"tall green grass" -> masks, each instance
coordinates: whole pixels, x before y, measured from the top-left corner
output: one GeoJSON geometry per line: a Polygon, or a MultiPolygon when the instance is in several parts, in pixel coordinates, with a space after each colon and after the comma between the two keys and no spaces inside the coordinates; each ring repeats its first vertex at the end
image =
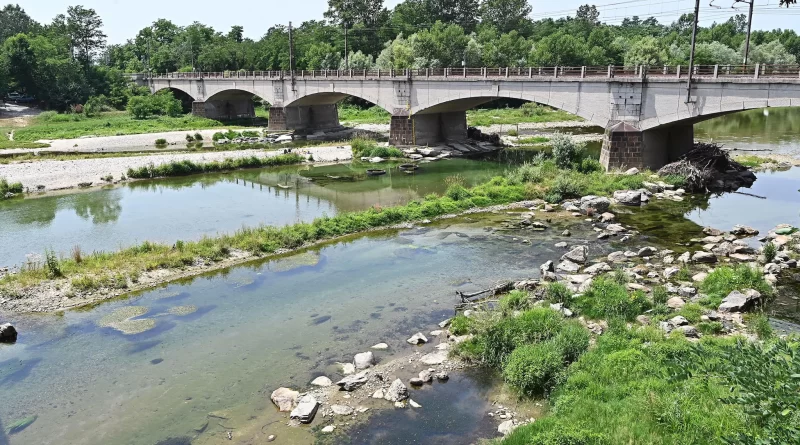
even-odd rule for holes
{"type": "Polygon", "coordinates": [[[405,157],[405,153],[394,147],[389,147],[379,146],[374,140],[362,138],[354,138],[350,143],[354,158],[365,157],[398,158],[405,157]]]}
{"type": "Polygon", "coordinates": [[[467,110],[467,123],[471,126],[487,126],[495,124],[511,125],[519,123],[528,123],[551,122],[583,120],[579,117],[564,111],[554,109],[546,106],[530,103],[518,108],[477,109],[467,110]]]}
{"type": "Polygon", "coordinates": [[[305,157],[295,154],[282,154],[276,156],[263,158],[254,156],[239,158],[228,158],[221,161],[216,161],[205,163],[196,163],[190,160],[176,161],[158,165],[152,164],[138,168],[130,168],[127,173],[128,177],[136,179],[178,176],[225,171],[247,168],[255,168],[303,163],[305,157]]]}
{"type": "Polygon", "coordinates": [[[0,176],[0,200],[6,199],[5,196],[10,193],[13,194],[19,194],[23,192],[23,186],[21,182],[10,183],[4,178],[0,176]]]}
{"type": "Polygon", "coordinates": [[[379,106],[374,106],[367,108],[360,107],[349,104],[342,104],[338,106],[339,121],[358,124],[385,124],[390,122],[391,114],[379,106]]]}

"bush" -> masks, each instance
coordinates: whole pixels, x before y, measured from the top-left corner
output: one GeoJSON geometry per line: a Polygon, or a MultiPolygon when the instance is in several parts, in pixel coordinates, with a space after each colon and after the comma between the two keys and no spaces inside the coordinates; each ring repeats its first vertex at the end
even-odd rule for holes
{"type": "Polygon", "coordinates": [[[607,276],[595,278],[588,290],[575,301],[575,307],[584,315],[590,318],[602,319],[621,318],[630,321],[650,307],[650,303],[641,291],[629,293],[625,285],[616,282],[607,276]]]}
{"type": "Polygon", "coordinates": [[[708,296],[708,300],[702,303],[714,308],[718,307],[722,300],[730,293],[735,290],[754,289],[761,293],[765,297],[770,297],[773,293],[772,289],[759,271],[744,264],[741,264],[734,267],[726,266],[722,266],[718,267],[707,276],[700,285],[700,291],[708,296]]]}
{"type": "Polygon", "coordinates": [[[597,160],[589,157],[585,157],[581,162],[578,168],[579,172],[586,174],[594,172],[602,172],[604,169],[601,163],[597,160]]]}
{"type": "Polygon", "coordinates": [[[772,241],[768,241],[768,242],[764,244],[762,251],[764,258],[766,263],[771,263],[775,258],[777,254],[777,249],[775,245],[772,241]]]}
{"type": "Polygon", "coordinates": [[[464,335],[468,333],[471,325],[471,319],[467,317],[462,314],[459,314],[451,320],[449,331],[454,335],[464,335]]]}
{"type": "Polygon", "coordinates": [[[496,324],[488,328],[482,337],[484,342],[484,349],[482,353],[482,360],[490,366],[501,367],[505,362],[510,354],[518,347],[529,343],[545,341],[555,336],[560,330],[564,320],[561,314],[549,308],[536,308],[523,312],[520,316],[503,319],[496,324]]]}
{"type": "Polygon", "coordinates": [[[203,135],[198,132],[197,131],[194,135],[194,140],[199,142],[204,140],[203,135]]]}
{"type": "Polygon", "coordinates": [[[500,299],[499,305],[502,312],[508,314],[514,311],[527,309],[529,305],[529,296],[527,292],[517,290],[513,290],[508,294],[504,296],[500,299]]]}
{"type": "Polygon", "coordinates": [[[545,290],[545,298],[552,303],[560,303],[568,306],[572,298],[572,294],[570,290],[561,282],[554,282],[549,284],[548,284],[545,290]]]}
{"type": "Polygon", "coordinates": [[[547,110],[543,107],[533,102],[524,103],[520,108],[520,109],[523,116],[528,117],[544,115],[547,110]]]}
{"type": "Polygon", "coordinates": [[[768,318],[762,313],[745,314],[745,321],[747,325],[748,331],[756,334],[760,340],[765,340],[769,339],[774,336],[774,332],[768,318]]]}
{"type": "Polygon", "coordinates": [[[0,200],[5,198],[6,194],[19,194],[23,192],[23,186],[20,182],[10,183],[4,178],[0,177],[0,200]]]}
{"type": "Polygon", "coordinates": [[[194,139],[192,135],[190,134],[186,134],[185,139],[186,140],[188,144],[190,144],[194,143],[194,139]]]}
{"type": "Polygon", "coordinates": [[[45,251],[45,270],[48,278],[52,279],[57,278],[62,276],[62,270],[61,272],[60,262],[55,252],[49,249],[45,251]]]}
{"type": "Polygon", "coordinates": [[[158,146],[163,146],[167,145],[167,140],[163,138],[159,138],[155,140],[155,145],[158,146]]]}
{"type": "Polygon", "coordinates": [[[157,94],[146,96],[136,96],[132,97],[128,100],[127,109],[128,113],[132,115],[135,119],[144,119],[154,115],[165,115],[171,117],[176,117],[182,114],[182,107],[181,102],[170,93],[157,93],[157,94]]]}
{"type": "Polygon", "coordinates": [[[224,133],[220,132],[215,132],[212,137],[212,140],[215,142],[220,141],[218,140],[224,139],[226,138],[224,133]]]}
{"type": "Polygon", "coordinates": [[[111,108],[105,95],[100,95],[98,96],[93,96],[88,99],[84,105],[83,111],[86,116],[91,117],[96,115],[103,111],[107,111],[111,109],[111,108]]]}
{"type": "Polygon", "coordinates": [[[578,359],[589,347],[591,337],[587,329],[577,321],[571,320],[565,322],[561,330],[553,340],[561,351],[565,362],[570,363],[578,359]]]}
{"type": "Polygon", "coordinates": [[[522,394],[529,396],[541,394],[547,391],[552,385],[557,375],[564,367],[561,349],[553,340],[539,343],[524,345],[517,348],[511,353],[506,364],[503,368],[503,376],[506,382],[522,394]]]}
{"type": "Polygon", "coordinates": [[[557,132],[550,140],[552,147],[552,154],[557,166],[563,169],[568,169],[575,163],[579,162],[584,157],[585,147],[583,144],[578,144],[573,141],[572,137],[557,132]]]}
{"type": "Polygon", "coordinates": [[[555,181],[551,187],[549,192],[545,198],[548,202],[555,203],[571,198],[577,198],[583,196],[583,188],[579,178],[571,175],[560,175],[555,181]]]}

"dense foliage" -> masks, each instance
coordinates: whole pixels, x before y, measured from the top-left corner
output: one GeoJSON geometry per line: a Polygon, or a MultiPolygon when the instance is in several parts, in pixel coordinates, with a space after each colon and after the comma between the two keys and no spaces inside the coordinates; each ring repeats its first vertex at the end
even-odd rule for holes
{"type": "MultiPolygon", "coordinates": [[[[643,19],[633,16],[616,25],[601,24],[597,7],[583,4],[571,18],[531,20],[531,7],[525,0],[405,0],[389,11],[382,0],[329,0],[324,20],[308,20],[294,30],[296,69],[379,68],[471,67],[636,64],[687,64],[693,16],[686,13],[670,24],[662,24],[654,17],[643,19]],[[348,36],[345,56],[345,28],[348,36]]],[[[107,45],[102,20],[94,10],[75,5],[46,25],[35,22],[20,6],[9,5],[0,10],[0,94],[15,90],[32,95],[49,107],[65,111],[71,105],[84,103],[91,96],[103,94],[114,108],[124,108],[129,98],[142,92],[129,86],[122,73],[139,72],[268,70],[289,69],[288,30],[284,25],[273,26],[258,40],[245,38],[242,26],[234,26],[226,33],[197,22],[182,27],[166,19],[158,19],[123,44],[107,45]]],[[[733,64],[741,62],[747,19],[741,14],[698,30],[696,62],[700,64],[733,64]]],[[[800,50],[800,39],[794,30],[753,31],[750,58],[751,63],[796,63],[800,50]]]]}

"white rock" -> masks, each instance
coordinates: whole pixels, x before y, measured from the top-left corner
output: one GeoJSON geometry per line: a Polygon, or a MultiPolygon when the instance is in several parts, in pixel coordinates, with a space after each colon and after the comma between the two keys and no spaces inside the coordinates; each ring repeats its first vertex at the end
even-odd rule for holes
{"type": "Polygon", "coordinates": [[[385,343],[379,343],[372,346],[371,349],[381,350],[385,350],[389,348],[389,345],[385,343]]]}
{"type": "Polygon", "coordinates": [[[412,399],[409,399],[408,404],[413,408],[421,408],[423,407],[412,399]]]}
{"type": "Polygon", "coordinates": [[[355,355],[354,360],[355,369],[359,370],[366,369],[374,365],[375,362],[373,353],[371,351],[360,353],[355,355]]]}
{"type": "Polygon", "coordinates": [[[448,354],[446,350],[444,351],[439,351],[431,353],[425,355],[420,358],[420,362],[427,365],[439,365],[446,361],[448,354]]]}
{"type": "Polygon", "coordinates": [[[354,410],[351,406],[334,404],[335,405],[331,405],[331,409],[335,415],[346,416],[352,415],[354,411],[354,410]]]}
{"type": "Polygon", "coordinates": [[[513,420],[507,420],[503,422],[498,426],[498,432],[506,436],[513,432],[516,427],[513,420]]]}
{"type": "Polygon", "coordinates": [[[314,386],[325,387],[331,386],[333,383],[328,377],[324,376],[320,376],[316,378],[310,384],[314,386]]]}
{"type": "Polygon", "coordinates": [[[396,379],[385,392],[384,399],[389,401],[396,402],[400,402],[407,399],[409,396],[408,388],[403,383],[400,379],[396,379]]]}
{"type": "Polygon", "coordinates": [[[290,414],[290,418],[298,420],[302,423],[310,423],[313,419],[319,406],[319,402],[310,394],[307,394],[299,400],[298,404],[290,414]]]}
{"type": "Polygon", "coordinates": [[[372,395],[372,398],[377,399],[384,399],[385,395],[385,393],[384,389],[380,388],[379,389],[375,391],[372,395]]]}
{"type": "Polygon", "coordinates": [[[422,333],[418,332],[408,339],[407,340],[408,344],[416,345],[423,344],[428,342],[428,340],[422,333]]]}
{"type": "Polygon", "coordinates": [[[284,387],[280,387],[272,392],[271,397],[272,402],[278,407],[280,412],[287,412],[292,410],[297,402],[299,396],[299,392],[284,387]]]}
{"type": "Polygon", "coordinates": [[[321,432],[326,433],[331,433],[337,428],[333,425],[328,425],[321,429],[321,432]]]}

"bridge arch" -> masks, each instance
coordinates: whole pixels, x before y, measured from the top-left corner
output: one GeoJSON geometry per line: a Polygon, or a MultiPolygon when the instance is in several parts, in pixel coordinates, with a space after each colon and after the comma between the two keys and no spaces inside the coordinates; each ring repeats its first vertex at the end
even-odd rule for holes
{"type": "Polygon", "coordinates": [[[562,100],[557,97],[544,97],[540,95],[523,93],[518,94],[481,95],[465,97],[447,97],[437,101],[416,105],[410,109],[411,115],[425,115],[429,114],[465,112],[481,105],[500,99],[515,99],[547,106],[578,116],[601,127],[606,127],[610,116],[598,114],[562,100]]]}
{"type": "Polygon", "coordinates": [[[371,103],[383,109],[389,113],[393,113],[393,108],[390,101],[382,101],[380,97],[376,97],[363,91],[353,91],[348,88],[340,89],[336,87],[336,91],[319,91],[302,95],[290,101],[284,103],[284,107],[305,107],[323,105],[335,105],[349,97],[354,97],[371,103]]]}

